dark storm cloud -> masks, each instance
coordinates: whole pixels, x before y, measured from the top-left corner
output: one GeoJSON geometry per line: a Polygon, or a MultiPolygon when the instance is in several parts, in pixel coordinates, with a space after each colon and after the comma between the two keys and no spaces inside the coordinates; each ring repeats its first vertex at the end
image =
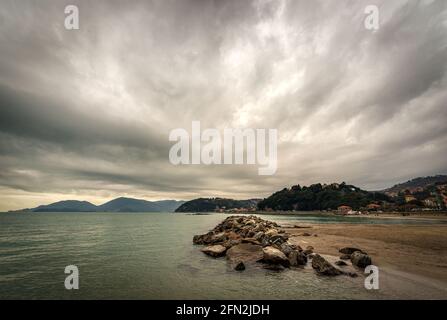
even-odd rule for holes
{"type": "Polygon", "coordinates": [[[446,1],[204,1],[69,1],[80,8],[80,30],[64,30],[64,1],[2,1],[0,5],[0,185],[2,193],[0,210],[70,197],[97,201],[123,194],[151,198],[189,198],[204,196],[261,197],[287,185],[346,180],[368,189],[377,189],[416,176],[447,172],[447,138],[447,38],[446,1]],[[278,170],[275,176],[258,176],[255,166],[172,166],[168,159],[170,129],[181,127],[190,130],[191,120],[200,120],[203,127],[277,128],[279,132],[278,170]],[[380,29],[374,32],[364,28],[364,8],[372,3],[380,8],[380,29]]]}

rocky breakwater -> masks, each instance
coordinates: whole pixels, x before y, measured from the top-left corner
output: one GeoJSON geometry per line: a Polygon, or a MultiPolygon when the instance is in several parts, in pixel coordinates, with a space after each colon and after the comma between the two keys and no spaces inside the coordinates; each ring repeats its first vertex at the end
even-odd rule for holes
{"type": "Polygon", "coordinates": [[[230,216],[220,223],[214,229],[203,235],[195,235],[193,238],[193,243],[199,245],[205,245],[201,252],[212,257],[226,257],[233,269],[240,271],[244,271],[247,267],[260,264],[266,269],[281,270],[292,267],[305,267],[309,261],[313,259],[312,268],[318,273],[322,275],[334,276],[344,274],[355,276],[353,272],[346,272],[338,268],[319,255],[314,253],[314,248],[309,246],[304,249],[297,245],[289,242],[289,235],[277,223],[265,220],[255,216],[230,216]]]}

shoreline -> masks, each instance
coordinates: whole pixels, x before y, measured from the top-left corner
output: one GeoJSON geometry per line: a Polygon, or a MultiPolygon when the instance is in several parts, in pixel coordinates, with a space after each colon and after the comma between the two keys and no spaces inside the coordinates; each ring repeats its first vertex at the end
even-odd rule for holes
{"type": "MultiPolygon", "coordinates": [[[[360,217],[365,218],[370,218],[397,219],[432,219],[447,220],[447,211],[433,212],[393,212],[371,213],[367,214],[351,215],[347,215],[339,214],[333,211],[255,211],[253,212],[248,212],[243,214],[267,215],[280,216],[312,216],[333,217],[337,217],[356,218],[360,217]]],[[[227,214],[239,214],[230,212],[227,214]]]]}
{"type": "Polygon", "coordinates": [[[356,247],[366,251],[373,258],[373,264],[380,268],[382,277],[381,284],[384,293],[398,299],[412,298],[421,299],[447,299],[447,225],[440,224],[426,225],[411,225],[395,224],[391,225],[379,224],[330,224],[304,223],[294,220],[282,224],[291,236],[290,242],[297,245],[314,247],[317,252],[334,257],[340,257],[339,249],[345,247],[356,247]],[[294,228],[297,224],[307,228],[294,228]]]}

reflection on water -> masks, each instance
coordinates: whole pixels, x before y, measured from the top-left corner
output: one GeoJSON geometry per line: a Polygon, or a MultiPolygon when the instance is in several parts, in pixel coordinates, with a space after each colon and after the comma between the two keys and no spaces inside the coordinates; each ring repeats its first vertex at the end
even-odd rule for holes
{"type": "MultiPolygon", "coordinates": [[[[288,270],[284,272],[275,272],[258,268],[239,273],[229,268],[224,258],[212,259],[202,254],[197,246],[192,245],[192,235],[206,232],[226,217],[222,214],[197,215],[162,213],[4,213],[0,215],[0,299],[39,299],[243,299],[311,299],[382,298],[380,293],[364,290],[362,277],[352,279],[348,277],[326,278],[317,276],[310,268],[288,270]],[[80,273],[80,289],[68,291],[64,287],[64,268],[68,265],[77,265],[80,273]]],[[[357,223],[395,223],[391,220],[375,221],[359,217],[318,217],[308,215],[299,217],[281,216],[263,216],[263,218],[277,221],[292,220],[326,223],[347,221],[357,223]]]]}

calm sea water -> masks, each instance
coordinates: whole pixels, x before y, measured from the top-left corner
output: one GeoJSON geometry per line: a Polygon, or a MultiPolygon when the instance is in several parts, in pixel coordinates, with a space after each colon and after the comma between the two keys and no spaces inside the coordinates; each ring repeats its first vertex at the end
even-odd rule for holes
{"type": "MultiPolygon", "coordinates": [[[[352,279],[347,277],[327,278],[317,276],[310,268],[277,272],[260,269],[242,272],[235,271],[228,267],[225,258],[212,259],[200,252],[200,247],[192,245],[192,235],[205,233],[226,217],[222,214],[196,215],[162,213],[1,213],[0,218],[0,299],[310,299],[381,298],[380,293],[364,290],[362,277],[352,279]],[[64,286],[65,277],[64,270],[67,265],[77,265],[80,273],[80,290],[66,290],[64,286]]],[[[263,218],[280,222],[286,220],[300,220],[306,222],[397,223],[393,220],[374,220],[362,218],[322,217],[308,215],[296,217],[263,216],[263,218]]],[[[412,223],[409,219],[403,222],[412,223]]]]}

